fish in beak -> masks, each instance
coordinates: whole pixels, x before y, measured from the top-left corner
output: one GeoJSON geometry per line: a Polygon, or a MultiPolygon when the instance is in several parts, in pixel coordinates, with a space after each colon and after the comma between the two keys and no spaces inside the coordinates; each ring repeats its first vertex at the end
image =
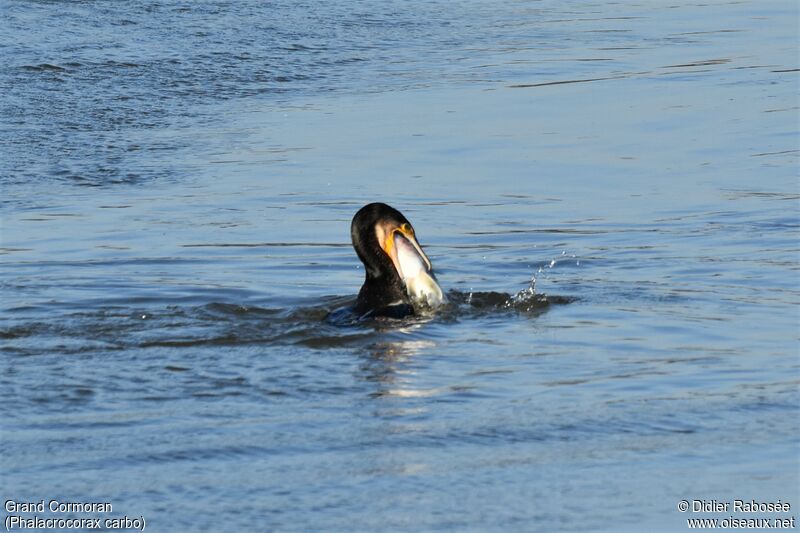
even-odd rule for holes
{"type": "Polygon", "coordinates": [[[381,245],[384,250],[390,257],[394,266],[404,283],[408,295],[412,301],[430,307],[437,307],[447,302],[446,298],[434,275],[431,263],[416,239],[413,228],[408,223],[404,223],[385,232],[385,237],[381,245]]]}

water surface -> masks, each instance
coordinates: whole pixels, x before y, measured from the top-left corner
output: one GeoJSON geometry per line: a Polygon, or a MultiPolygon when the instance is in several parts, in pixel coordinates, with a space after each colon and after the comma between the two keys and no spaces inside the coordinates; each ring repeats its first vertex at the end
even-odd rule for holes
{"type": "Polygon", "coordinates": [[[6,2],[0,9],[7,28],[2,38],[2,274],[0,475],[3,500],[109,501],[116,515],[143,516],[155,531],[188,529],[363,530],[682,530],[691,514],[677,511],[680,499],[788,501],[800,507],[799,367],[797,5],[782,1],[634,3],[558,2],[375,2],[361,5],[274,3],[6,2]],[[454,305],[432,318],[339,324],[326,319],[328,312],[353,302],[364,273],[349,243],[349,221],[358,208],[371,201],[386,201],[409,217],[454,305]]]}

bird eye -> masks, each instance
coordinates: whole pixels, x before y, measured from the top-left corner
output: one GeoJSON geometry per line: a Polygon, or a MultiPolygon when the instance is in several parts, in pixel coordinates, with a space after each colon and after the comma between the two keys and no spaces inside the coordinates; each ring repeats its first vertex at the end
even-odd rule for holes
{"type": "Polygon", "coordinates": [[[412,235],[414,234],[413,228],[407,223],[403,223],[401,227],[401,230],[406,233],[412,235]]]}

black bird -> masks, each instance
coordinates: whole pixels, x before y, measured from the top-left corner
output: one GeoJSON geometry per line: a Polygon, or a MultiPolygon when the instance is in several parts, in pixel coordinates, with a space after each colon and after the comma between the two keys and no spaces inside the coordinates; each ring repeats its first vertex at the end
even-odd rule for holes
{"type": "Polygon", "coordinates": [[[365,268],[365,281],[358,295],[355,312],[360,315],[401,317],[439,306],[446,301],[442,290],[435,278],[430,261],[417,241],[414,230],[409,221],[397,210],[383,203],[371,203],[361,208],[355,215],[351,224],[351,235],[353,246],[365,268]]]}

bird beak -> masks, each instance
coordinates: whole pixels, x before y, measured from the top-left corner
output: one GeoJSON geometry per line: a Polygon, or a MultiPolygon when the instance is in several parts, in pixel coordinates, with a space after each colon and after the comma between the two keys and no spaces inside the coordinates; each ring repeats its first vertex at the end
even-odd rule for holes
{"type": "Polygon", "coordinates": [[[409,259],[413,262],[414,259],[421,260],[426,271],[430,272],[432,268],[431,262],[421,248],[416,238],[413,228],[408,224],[405,223],[390,232],[390,237],[387,241],[387,252],[392,258],[399,273],[403,276],[403,264],[410,262],[402,259],[409,259]],[[407,244],[411,245],[410,249],[407,244]]]}
{"type": "Polygon", "coordinates": [[[405,279],[403,266],[405,265],[406,274],[410,276],[412,270],[417,271],[420,267],[429,272],[433,269],[430,260],[421,248],[415,236],[413,229],[409,224],[404,223],[400,226],[394,228],[387,232],[384,241],[381,243],[384,250],[391,259],[397,271],[401,278],[405,279]],[[414,268],[415,261],[421,264],[414,268]]]}
{"type": "Polygon", "coordinates": [[[382,245],[383,249],[390,257],[399,275],[405,284],[407,292],[412,299],[426,303],[430,306],[437,306],[446,301],[442,290],[433,274],[431,262],[420,246],[410,225],[405,223],[388,231],[382,245]]]}

